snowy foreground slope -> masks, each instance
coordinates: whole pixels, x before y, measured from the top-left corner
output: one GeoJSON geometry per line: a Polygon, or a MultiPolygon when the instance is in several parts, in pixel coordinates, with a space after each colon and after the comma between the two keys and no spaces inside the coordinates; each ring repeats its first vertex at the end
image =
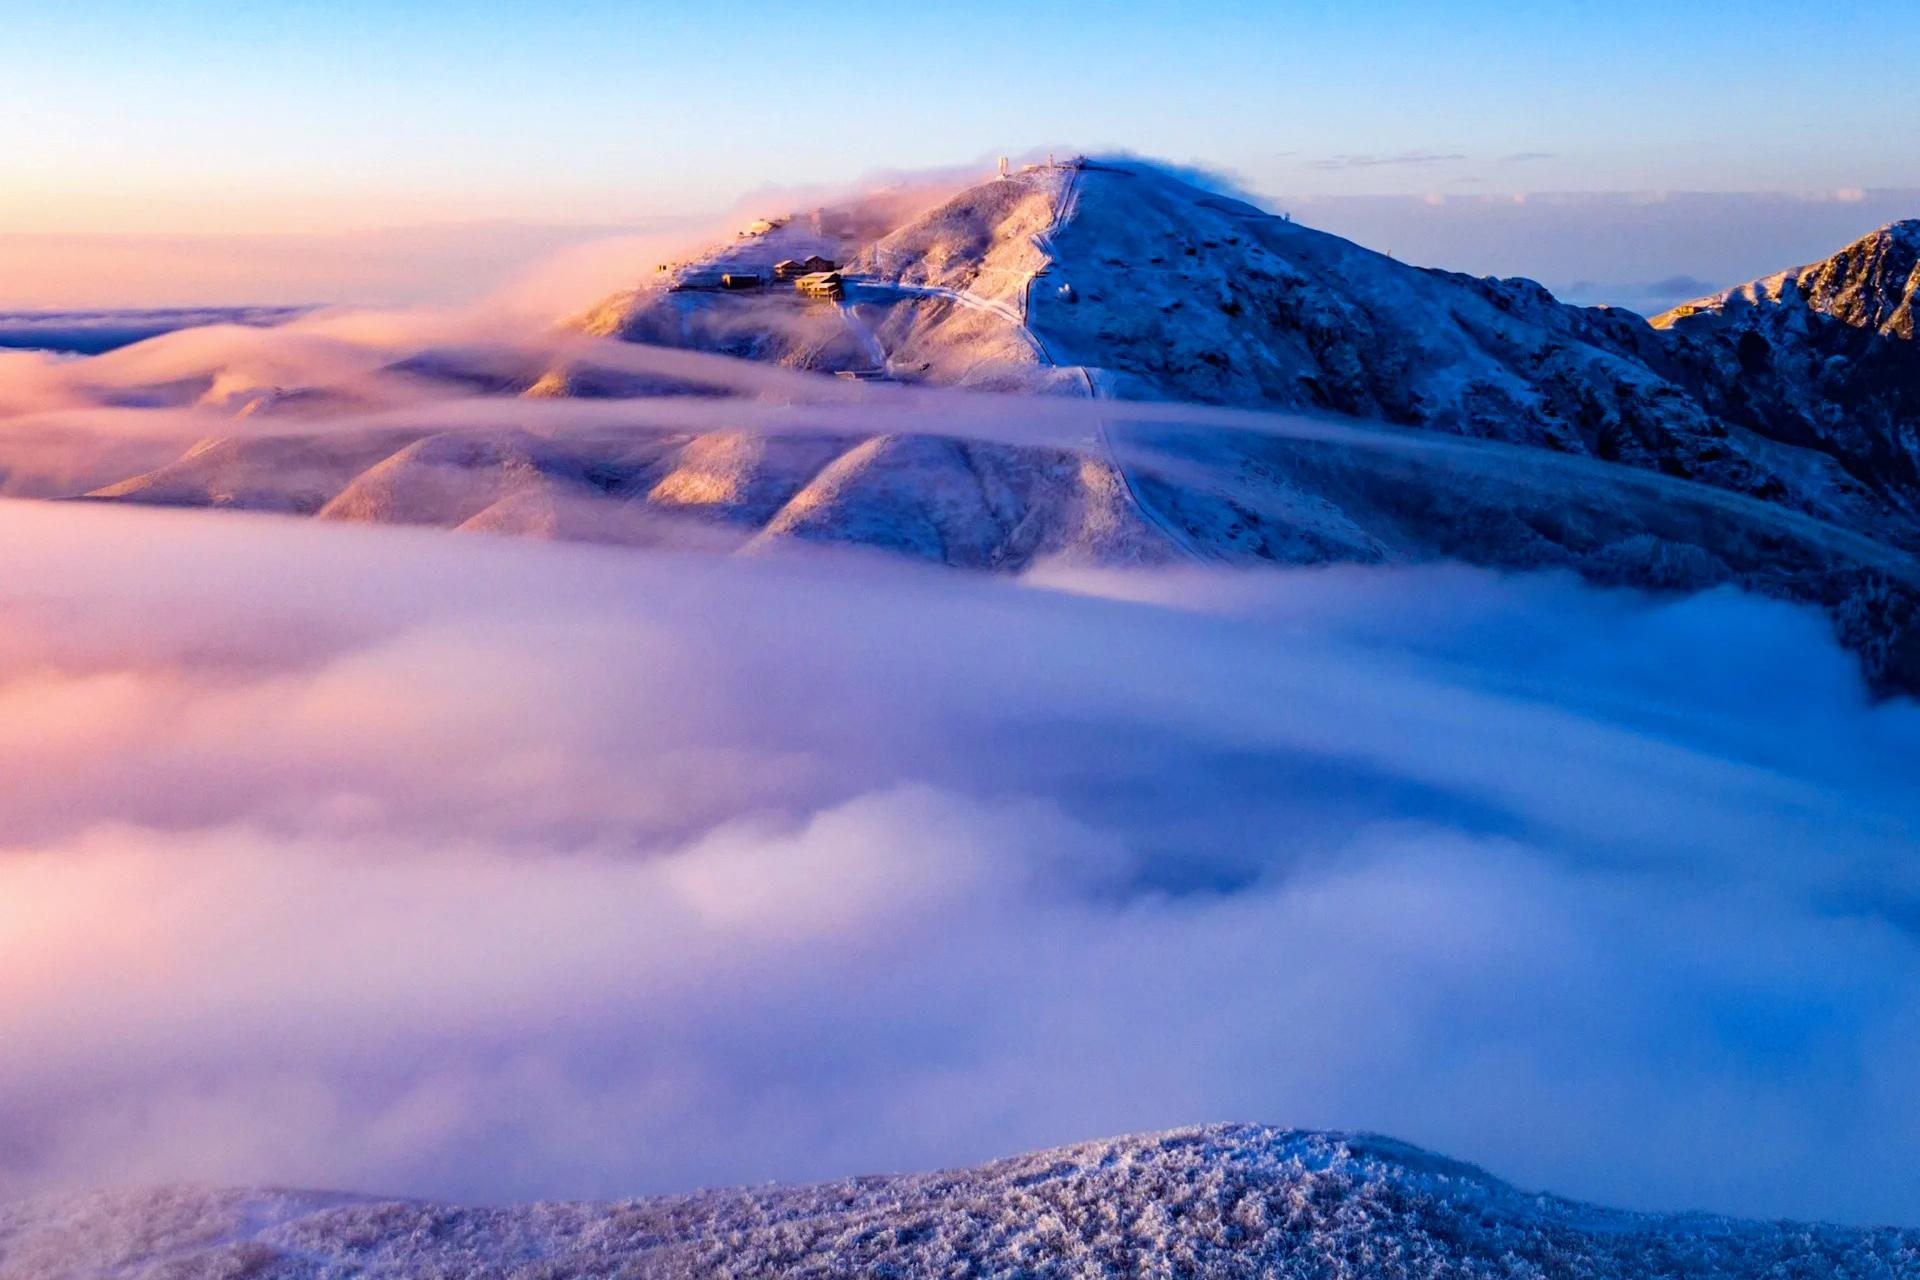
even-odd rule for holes
{"type": "Polygon", "coordinates": [[[1624,1213],[1518,1190],[1476,1169],[1382,1137],[1225,1125],[1081,1144],[963,1170],[629,1201],[479,1208],[289,1192],[176,1189],[43,1199],[0,1207],[0,1275],[12,1280],[96,1277],[393,1277],[848,1276],[1481,1277],[1524,1280],[1535,1277],[1887,1278],[1920,1276],[1920,1232],[1624,1213]]]}

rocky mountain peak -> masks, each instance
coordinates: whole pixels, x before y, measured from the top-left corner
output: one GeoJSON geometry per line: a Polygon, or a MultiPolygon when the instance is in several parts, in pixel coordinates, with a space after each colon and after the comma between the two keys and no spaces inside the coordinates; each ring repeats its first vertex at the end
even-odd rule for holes
{"type": "Polygon", "coordinates": [[[1825,259],[1765,277],[1680,306],[1655,319],[1657,327],[1698,327],[1704,322],[1732,320],[1746,328],[1756,318],[1779,312],[1809,312],[1861,331],[1910,342],[1915,336],[1914,297],[1920,290],[1920,218],[1894,221],[1856,240],[1825,259]]]}
{"type": "Polygon", "coordinates": [[[1909,341],[1914,338],[1914,297],[1920,286],[1920,218],[1894,222],[1856,241],[1829,259],[1805,269],[1799,285],[1809,307],[1858,328],[1909,341]]]}

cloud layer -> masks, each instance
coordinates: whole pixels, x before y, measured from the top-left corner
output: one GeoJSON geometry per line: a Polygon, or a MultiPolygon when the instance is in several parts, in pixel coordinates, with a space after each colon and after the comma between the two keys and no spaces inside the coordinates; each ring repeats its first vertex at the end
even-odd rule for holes
{"type": "Polygon", "coordinates": [[[1382,1129],[1561,1192],[1629,1203],[1920,1223],[1910,1157],[1920,1139],[1920,867],[1913,862],[1920,715],[1910,702],[1869,707],[1818,616],[1726,593],[1678,603],[1456,569],[1307,571],[1253,576],[1045,574],[1012,584],[840,559],[702,559],[226,516],[0,503],[0,535],[36,554],[9,569],[0,619],[0,1192],[193,1176],[481,1198],[615,1194],[961,1162],[1073,1138],[1223,1118],[1382,1129]]]}

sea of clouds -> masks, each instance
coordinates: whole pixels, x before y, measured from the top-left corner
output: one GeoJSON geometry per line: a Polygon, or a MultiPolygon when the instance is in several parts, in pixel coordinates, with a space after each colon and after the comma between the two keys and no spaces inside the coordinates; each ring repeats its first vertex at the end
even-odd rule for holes
{"type": "Polygon", "coordinates": [[[1472,1160],[1524,1184],[1614,1203],[1920,1224],[1912,1154],[1920,1148],[1920,707],[1870,701],[1817,613],[1724,591],[1678,600],[1453,567],[1115,574],[1057,569],[1006,581],[824,553],[725,559],[217,514],[2,502],[0,543],[15,549],[0,587],[0,1193],[187,1178],[484,1199],[614,1195],[961,1163],[1068,1140],[1224,1118],[1379,1130],[1472,1160]]]}
{"type": "MultiPolygon", "coordinates": [[[[1455,567],[1114,573],[1054,566],[997,581],[842,551],[728,558],[87,504],[0,501],[0,957],[0,1195],[188,1178],[491,1200],[616,1195],[965,1163],[1053,1143],[1217,1119],[1379,1130],[1472,1160],[1526,1185],[1623,1204],[1920,1224],[1912,1156],[1920,1142],[1920,707],[1870,700],[1820,614],[1725,591],[1680,600],[1455,567]]],[[[1327,421],[869,386],[529,326],[617,255],[647,261],[666,249],[626,242],[584,250],[471,312],[314,313],[274,328],[199,326],[87,360],[0,352],[0,493],[68,497],[170,460],[202,437],[357,429],[913,431],[1080,448],[1112,421],[1192,417],[1376,450],[1381,433],[1327,421]],[[600,402],[455,394],[404,372],[409,358],[451,351],[477,368],[584,364],[716,393],[600,402]],[[235,416],[258,395],[311,390],[323,411],[235,416]]],[[[1466,445],[1396,442],[1464,465],[1466,445]]]]}

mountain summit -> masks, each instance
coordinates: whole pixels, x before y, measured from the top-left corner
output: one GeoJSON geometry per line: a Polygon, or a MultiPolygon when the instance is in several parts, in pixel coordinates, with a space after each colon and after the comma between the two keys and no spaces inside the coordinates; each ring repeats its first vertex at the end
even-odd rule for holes
{"type": "Polygon", "coordinates": [[[1106,458],[1127,500],[1116,511],[1186,553],[1219,559],[1386,559],[1439,554],[1504,565],[1566,564],[1591,577],[1646,586],[1701,586],[1723,581],[1824,603],[1882,687],[1920,687],[1920,627],[1912,555],[1920,546],[1920,356],[1909,341],[1917,223],[1894,224],[1828,260],[1652,323],[1626,310],[1563,305],[1531,280],[1479,278],[1409,265],[1134,162],[1033,166],[968,188],[876,235],[823,244],[847,264],[837,318],[847,336],[836,350],[817,338],[835,317],[815,311],[795,321],[793,299],[686,286],[727,267],[753,275],[844,220],[828,212],[799,217],[600,306],[583,322],[593,333],[710,346],[798,367],[853,372],[846,359],[895,381],[1329,414],[1523,448],[1537,463],[1455,454],[1416,473],[1373,457],[1371,481],[1321,451],[1110,425],[1106,458]],[[1825,548],[1762,568],[1773,534],[1722,536],[1755,515],[1750,507],[1673,523],[1680,491],[1594,497],[1626,482],[1625,470],[1707,487],[1818,521],[1888,548],[1864,571],[1835,574],[1834,543],[1800,525],[1785,541],[1808,537],[1825,548]],[[1507,482],[1547,464],[1545,455],[1610,464],[1519,489],[1507,482]]]}
{"type": "Polygon", "coordinates": [[[382,372],[409,388],[500,400],[490,424],[522,397],[526,427],[299,430],[298,418],[327,415],[328,394],[277,388],[229,435],[138,474],[97,477],[87,492],[99,500],[263,507],[336,518],[731,551],[799,542],[861,545],[970,569],[1017,570],[1058,557],[1096,564],[1398,562],[1448,558],[1504,568],[1566,568],[1603,583],[1673,591],[1731,585],[1822,606],[1879,690],[1920,689],[1920,351],[1910,338],[1917,224],[1894,224],[1830,259],[1659,318],[1563,304],[1530,280],[1480,278],[1409,265],[1137,162],[1029,165],[925,203],[888,195],[761,220],[720,245],[669,263],[566,323],[553,344],[567,354],[419,350],[382,372]],[[755,425],[735,428],[727,407],[666,418],[541,414],[565,397],[656,397],[688,388],[632,372],[617,341],[627,340],[839,376],[735,386],[755,425]],[[911,397],[910,387],[1028,393],[1021,399],[911,397]]]}
{"type": "Polygon", "coordinates": [[[1827,259],[1772,275],[1675,308],[1653,321],[1659,327],[1702,327],[1714,321],[1755,320],[1769,314],[1812,313],[1855,329],[1910,342],[1915,336],[1914,307],[1916,292],[1920,292],[1920,218],[1894,222],[1857,240],[1827,259]]]}
{"type": "MultiPolygon", "coordinates": [[[[1533,281],[1485,279],[1416,267],[1202,188],[1147,164],[1082,162],[1032,168],[976,185],[868,239],[858,218],[829,211],[794,217],[598,306],[579,322],[594,333],[722,350],[801,368],[882,373],[900,381],[1326,412],[1618,463],[1755,497],[1913,550],[1920,549],[1920,400],[1906,391],[1920,362],[1910,350],[1884,354],[1871,378],[1828,367],[1835,343],[1782,317],[1765,349],[1704,322],[1648,321],[1625,310],[1566,306],[1533,281]],[[846,294],[837,317],[765,292],[700,287],[728,270],[772,280],[773,259],[819,247],[845,262],[846,294]],[[1777,376],[1755,381],[1762,363],[1777,376]]],[[[1865,348],[1878,336],[1910,334],[1918,222],[1878,231],[1830,260],[1723,296],[1808,300],[1804,309],[1831,318],[1865,348]]]]}

